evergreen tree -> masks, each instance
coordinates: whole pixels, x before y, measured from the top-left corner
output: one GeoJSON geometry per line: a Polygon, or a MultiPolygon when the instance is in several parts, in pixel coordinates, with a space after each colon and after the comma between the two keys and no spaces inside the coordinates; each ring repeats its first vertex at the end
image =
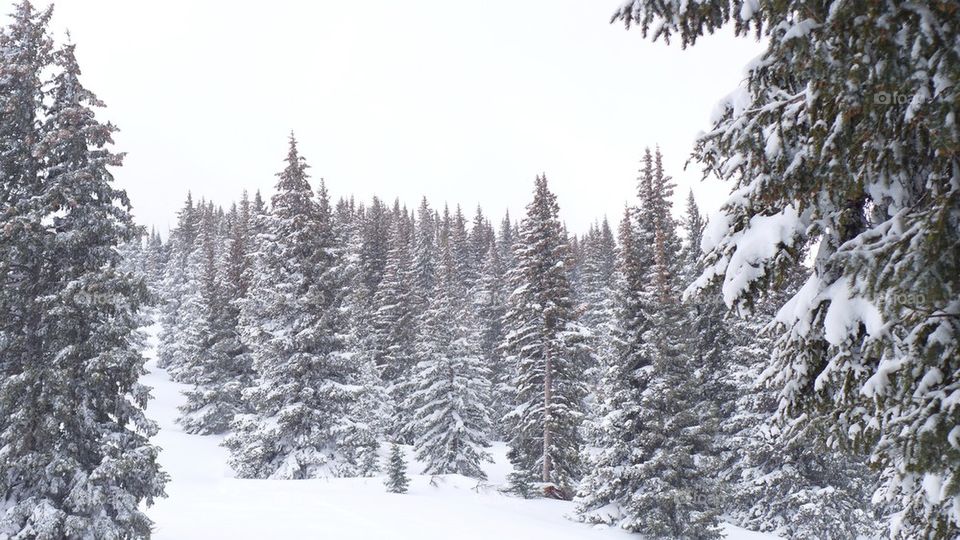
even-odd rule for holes
{"type": "Polygon", "coordinates": [[[208,434],[226,432],[237,414],[246,411],[241,392],[251,384],[252,375],[247,350],[240,340],[238,301],[243,299],[246,237],[242,231],[247,227],[235,208],[228,216],[230,221],[223,235],[229,238],[222,243],[216,227],[217,216],[209,208],[203,215],[197,245],[188,265],[188,273],[197,276],[195,281],[199,286],[194,295],[184,303],[184,318],[187,329],[180,338],[189,342],[188,350],[197,355],[181,367],[178,375],[196,386],[186,393],[187,403],[180,407],[181,415],[179,421],[188,433],[208,434]],[[227,243],[227,250],[216,249],[223,243],[227,243]]]}
{"type": "Polygon", "coordinates": [[[586,406],[589,418],[583,425],[590,439],[595,439],[599,428],[600,404],[598,400],[599,379],[602,375],[602,362],[608,362],[613,353],[614,293],[616,266],[616,243],[608,222],[605,218],[600,226],[593,226],[580,244],[582,252],[579,275],[576,289],[582,325],[590,332],[590,344],[599,362],[589,364],[584,375],[589,387],[586,406]]]}
{"type": "Polygon", "coordinates": [[[726,455],[722,465],[721,481],[730,487],[728,514],[732,522],[750,529],[775,533],[784,537],[849,538],[877,536],[879,521],[869,495],[878,483],[862,457],[826,447],[814,433],[801,439],[784,436],[783,432],[771,419],[777,408],[777,390],[774,385],[761,383],[761,373],[767,368],[774,340],[769,328],[779,306],[796,292],[807,278],[809,270],[797,266],[788,281],[755,304],[753,312],[729,321],[732,337],[725,376],[738,390],[734,413],[725,417],[722,431],[726,455]]]}
{"type": "Polygon", "coordinates": [[[456,254],[463,252],[455,248],[455,241],[464,241],[457,235],[453,235],[439,247],[442,251],[435,287],[428,306],[422,317],[416,353],[418,360],[411,382],[412,392],[402,407],[410,411],[413,422],[410,429],[419,460],[425,463],[425,474],[458,474],[483,479],[487,478],[479,463],[493,460],[485,449],[489,444],[486,438],[490,425],[488,406],[490,397],[489,372],[480,356],[478,332],[472,305],[467,302],[467,286],[458,276],[456,254]]]}
{"type": "Polygon", "coordinates": [[[765,35],[764,60],[750,65],[743,86],[723,105],[710,132],[700,138],[694,156],[713,174],[732,183],[732,193],[706,236],[707,265],[700,284],[717,279],[726,304],[748,304],[813,249],[813,274],[780,314],[781,331],[769,375],[782,389],[777,415],[798,436],[823,421],[823,441],[831,446],[865,446],[887,480],[884,497],[901,505],[892,522],[891,536],[951,538],[960,535],[960,446],[957,442],[960,401],[950,398],[959,388],[960,331],[960,200],[956,108],[960,87],[943,83],[960,79],[960,54],[955,47],[960,29],[952,3],[860,5],[793,1],[732,9],[729,1],[711,0],[685,10],[685,2],[637,0],[625,4],[614,16],[657,38],[679,37],[683,45],[694,45],[702,35],[733,22],[738,36],[765,35]]]}
{"type": "Polygon", "coordinates": [[[689,319],[680,301],[680,243],[670,208],[672,181],[663,171],[659,151],[654,155],[646,151],[639,181],[640,207],[628,210],[620,228],[621,253],[618,272],[616,353],[602,377],[602,429],[599,440],[600,451],[591,473],[580,487],[578,511],[585,521],[611,523],[653,537],[690,538],[714,538],[718,536],[716,497],[704,463],[713,450],[715,422],[703,413],[699,388],[710,372],[699,363],[685,329],[689,319]]]}
{"type": "MultiPolygon", "coordinates": [[[[46,28],[52,11],[37,12],[29,2],[23,1],[16,6],[10,25],[0,31],[0,121],[0,229],[0,318],[0,414],[0,439],[3,450],[0,483],[6,500],[21,508],[19,514],[28,514],[32,487],[41,484],[37,476],[44,456],[35,454],[33,437],[44,434],[40,426],[46,419],[39,391],[42,372],[42,315],[48,307],[39,300],[50,291],[43,273],[45,242],[41,221],[45,212],[38,204],[42,196],[42,155],[39,151],[41,113],[44,97],[42,73],[51,63],[52,44],[46,28]]],[[[12,533],[19,530],[27,516],[9,514],[3,517],[12,533]]]]}
{"type": "MultiPolygon", "coordinates": [[[[375,294],[370,339],[373,359],[380,372],[381,379],[386,384],[393,403],[402,404],[409,393],[409,379],[414,360],[414,349],[416,337],[415,323],[417,302],[413,285],[412,226],[404,217],[393,220],[385,271],[375,294]]],[[[402,428],[410,424],[410,412],[399,406],[392,414],[391,432],[398,436],[402,428]]]]}
{"type": "Polygon", "coordinates": [[[415,238],[412,286],[414,293],[415,308],[417,313],[421,313],[425,310],[429,298],[432,294],[436,272],[436,242],[438,234],[438,221],[429,205],[427,199],[423,198],[417,212],[417,223],[415,238]]]}
{"type": "Polygon", "coordinates": [[[241,327],[252,350],[253,364],[260,381],[245,394],[255,414],[239,416],[234,432],[224,443],[232,452],[231,462],[242,478],[307,478],[347,474],[357,465],[350,461],[359,453],[350,443],[359,439],[354,432],[359,426],[353,421],[354,405],[361,392],[358,364],[346,348],[347,331],[341,310],[345,289],[342,279],[342,250],[334,243],[331,208],[322,181],[318,200],[314,200],[306,171],[307,165],[298,152],[295,139],[291,136],[286,168],[280,173],[272,203],[264,224],[266,232],[257,255],[249,297],[241,303],[241,327]]]}
{"type": "Polygon", "coordinates": [[[184,205],[178,213],[178,222],[168,243],[168,258],[159,288],[163,299],[159,311],[161,330],[158,337],[158,366],[168,370],[175,379],[181,365],[186,359],[191,357],[191,353],[185,349],[187,342],[182,338],[188,329],[181,312],[188,297],[197,290],[196,284],[190,282],[190,278],[196,276],[197,272],[188,272],[189,257],[194,250],[200,218],[200,210],[194,204],[192,196],[189,192],[184,205]]]}
{"type": "Polygon", "coordinates": [[[510,276],[512,289],[505,319],[505,352],[515,367],[516,408],[509,414],[512,436],[508,455],[517,470],[540,474],[547,495],[567,498],[581,473],[579,428],[582,417],[581,402],[584,394],[582,356],[585,335],[575,318],[567,270],[568,247],[558,216],[559,208],[554,194],[549,191],[545,176],[538,176],[534,199],[527,207],[515,253],[517,263],[510,276]]]}
{"type": "Polygon", "coordinates": [[[474,293],[479,329],[479,346],[484,365],[488,367],[489,372],[490,394],[491,435],[499,440],[505,439],[509,433],[508,427],[501,420],[513,409],[514,390],[513,383],[514,373],[500,346],[505,337],[503,321],[506,311],[508,290],[504,279],[505,275],[497,245],[490,243],[474,293]]]}
{"type": "Polygon", "coordinates": [[[409,479],[406,474],[407,464],[403,456],[402,451],[398,444],[393,444],[391,450],[387,467],[387,478],[385,482],[388,492],[402,494],[407,492],[409,484],[409,479]]]}
{"type": "Polygon", "coordinates": [[[80,71],[70,44],[48,57],[50,44],[45,31],[50,12],[38,13],[25,1],[17,7],[12,26],[2,34],[2,74],[20,73],[24,79],[10,82],[13,92],[4,94],[3,135],[22,129],[27,136],[16,144],[4,139],[3,228],[4,265],[0,269],[6,299],[15,294],[8,288],[14,285],[27,303],[12,311],[7,303],[0,303],[5,327],[0,347],[4,378],[0,386],[0,406],[2,410],[2,487],[6,501],[0,530],[14,538],[94,538],[149,537],[151,524],[139,505],[163,494],[165,478],[156,461],[158,450],[148,440],[157,427],[143,415],[149,390],[138,383],[145,362],[140,353],[138,326],[143,322],[138,312],[148,298],[143,280],[123,271],[119,247],[140,237],[125,193],[113,187],[109,167],[121,165],[121,157],[109,150],[114,126],[97,122],[93,108],[103,104],[79,82],[80,71]],[[33,101],[34,113],[16,109],[41,94],[31,88],[49,59],[55,72],[41,128],[37,129],[41,102],[33,101]],[[17,152],[30,147],[30,158],[17,152]]]}

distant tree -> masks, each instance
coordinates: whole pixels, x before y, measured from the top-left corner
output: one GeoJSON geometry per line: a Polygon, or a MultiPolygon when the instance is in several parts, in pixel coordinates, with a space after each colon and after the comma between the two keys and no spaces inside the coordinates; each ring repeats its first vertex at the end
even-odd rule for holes
{"type": "Polygon", "coordinates": [[[254,414],[240,416],[225,444],[232,452],[231,462],[241,477],[268,478],[309,478],[341,475],[357,466],[349,460],[359,453],[349,443],[364,440],[356,436],[357,423],[353,421],[354,405],[362,392],[358,364],[346,348],[346,330],[341,305],[346,292],[342,272],[342,250],[336,245],[328,196],[321,180],[319,200],[315,200],[307,179],[307,165],[298,152],[295,139],[291,136],[286,168],[280,173],[255,264],[249,297],[241,303],[241,325],[252,352],[258,383],[245,393],[254,414]]]}
{"type": "Polygon", "coordinates": [[[538,176],[533,201],[528,205],[515,250],[516,264],[509,277],[512,289],[504,322],[506,335],[503,347],[508,359],[516,366],[515,399],[516,408],[508,415],[511,428],[509,457],[517,470],[538,473],[549,496],[571,497],[573,487],[581,474],[579,429],[582,418],[581,403],[585,389],[582,378],[585,335],[576,320],[568,274],[568,245],[558,216],[559,208],[555,195],[549,191],[545,176],[538,176]]]}
{"type": "Polygon", "coordinates": [[[479,464],[492,459],[486,450],[490,428],[489,405],[490,395],[489,370],[483,363],[479,346],[479,331],[473,307],[467,300],[467,285],[457,274],[459,266],[455,253],[464,253],[455,247],[454,241],[465,241],[458,235],[451,235],[440,247],[440,257],[434,289],[426,311],[422,314],[415,355],[418,360],[411,377],[411,392],[402,407],[408,410],[412,420],[410,431],[419,460],[424,463],[426,474],[458,474],[483,479],[487,478],[479,464]]]}
{"type": "Polygon", "coordinates": [[[585,521],[615,524],[631,531],[658,538],[718,538],[717,516],[719,511],[709,464],[716,432],[716,417],[704,411],[703,382],[711,380],[711,372],[700,364],[687,329],[690,317],[680,302],[682,260],[680,242],[670,208],[673,183],[663,171],[659,150],[654,154],[646,150],[639,180],[640,207],[628,209],[620,228],[621,253],[618,274],[616,352],[601,378],[601,432],[597,443],[600,448],[590,473],[580,487],[578,512],[585,521]]]}
{"type": "Polygon", "coordinates": [[[403,456],[402,449],[396,444],[392,444],[389,459],[387,466],[387,476],[385,483],[388,492],[402,494],[407,492],[409,484],[409,479],[406,472],[407,468],[407,464],[403,456]]]}

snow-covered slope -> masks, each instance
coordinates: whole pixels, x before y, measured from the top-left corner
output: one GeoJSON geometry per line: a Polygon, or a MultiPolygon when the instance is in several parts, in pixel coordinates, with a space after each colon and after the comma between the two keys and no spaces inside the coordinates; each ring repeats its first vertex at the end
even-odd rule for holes
{"type": "MultiPolygon", "coordinates": [[[[433,486],[429,476],[411,475],[410,493],[401,495],[385,493],[382,478],[357,478],[322,480],[243,480],[234,478],[227,462],[227,451],[219,446],[222,437],[186,435],[175,422],[186,386],[171,381],[165,371],[156,366],[154,347],[157,328],[151,326],[147,370],[143,382],[154,389],[146,413],[160,425],[160,432],[153,440],[163,449],[159,460],[171,479],[167,487],[168,498],[159,500],[147,513],[154,520],[156,540],[225,539],[306,539],[319,538],[340,540],[389,538],[396,540],[501,540],[547,538],[553,540],[639,538],[614,528],[586,526],[564,518],[574,509],[571,503],[544,499],[528,500],[501,495],[492,484],[502,484],[509,469],[503,444],[493,447],[496,462],[487,467],[490,485],[478,485],[477,481],[460,476],[437,477],[433,486]]],[[[726,526],[730,539],[757,540],[773,537],[726,526]]],[[[409,454],[411,474],[420,470],[409,454]]]]}

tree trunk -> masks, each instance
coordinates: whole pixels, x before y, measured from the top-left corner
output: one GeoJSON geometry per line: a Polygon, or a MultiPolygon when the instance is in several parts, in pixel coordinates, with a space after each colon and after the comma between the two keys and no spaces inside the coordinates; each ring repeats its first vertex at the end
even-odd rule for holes
{"type": "Polygon", "coordinates": [[[544,420],[543,443],[543,460],[542,481],[545,483],[550,483],[552,474],[552,461],[550,452],[550,448],[552,444],[552,439],[550,411],[552,398],[552,360],[549,345],[545,349],[544,395],[544,420]]]}

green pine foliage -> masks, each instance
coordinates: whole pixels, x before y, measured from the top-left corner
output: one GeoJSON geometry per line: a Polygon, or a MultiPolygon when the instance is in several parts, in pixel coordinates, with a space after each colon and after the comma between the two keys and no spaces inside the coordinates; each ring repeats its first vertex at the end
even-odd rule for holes
{"type": "Polygon", "coordinates": [[[946,538],[960,536],[960,427],[958,364],[960,356],[960,176],[958,161],[960,135],[955,119],[960,87],[950,82],[960,79],[959,23],[954,3],[821,3],[802,0],[773,3],[711,1],[699,2],[637,0],[625,3],[614,16],[655,39],[679,39],[685,47],[729,22],[740,36],[763,36],[768,46],[760,59],[749,66],[744,85],[724,102],[711,130],[700,138],[694,155],[710,173],[730,183],[732,195],[706,234],[707,266],[700,284],[718,280],[727,305],[750,305],[770,284],[780,282],[794,263],[811,257],[814,273],[779,313],[780,331],[768,377],[782,389],[777,409],[782,424],[801,437],[822,422],[821,441],[831,448],[852,446],[865,449],[888,482],[880,495],[900,508],[891,518],[890,536],[946,538]]]}
{"type": "Polygon", "coordinates": [[[17,3],[9,26],[0,30],[0,184],[0,337],[0,489],[5,497],[0,517],[0,535],[13,538],[149,538],[152,524],[142,509],[164,494],[166,477],[157,464],[158,449],[148,441],[158,428],[143,414],[149,391],[137,381],[143,372],[140,326],[149,295],[143,279],[125,270],[121,247],[139,239],[142,231],[134,225],[126,193],[114,187],[111,169],[121,165],[121,156],[110,149],[115,126],[97,121],[95,110],[104,106],[82,83],[73,45],[55,49],[47,27],[52,10],[36,11],[27,0],[17,3]]]}
{"type": "Polygon", "coordinates": [[[407,492],[409,485],[409,479],[407,475],[407,464],[402,450],[398,444],[392,444],[390,454],[386,469],[387,475],[385,482],[388,492],[402,494],[407,492]]]}
{"type": "Polygon", "coordinates": [[[527,214],[522,223],[515,250],[516,264],[509,275],[512,291],[504,321],[506,335],[503,347],[508,359],[515,367],[515,407],[507,416],[511,429],[509,457],[517,470],[539,475],[549,495],[570,498],[582,470],[580,461],[581,441],[580,426],[583,417],[582,402],[585,391],[582,375],[584,370],[583,357],[590,355],[586,349],[586,331],[578,324],[568,273],[569,247],[558,216],[559,208],[554,194],[549,191],[545,175],[536,179],[534,199],[527,207],[527,214]]]}

